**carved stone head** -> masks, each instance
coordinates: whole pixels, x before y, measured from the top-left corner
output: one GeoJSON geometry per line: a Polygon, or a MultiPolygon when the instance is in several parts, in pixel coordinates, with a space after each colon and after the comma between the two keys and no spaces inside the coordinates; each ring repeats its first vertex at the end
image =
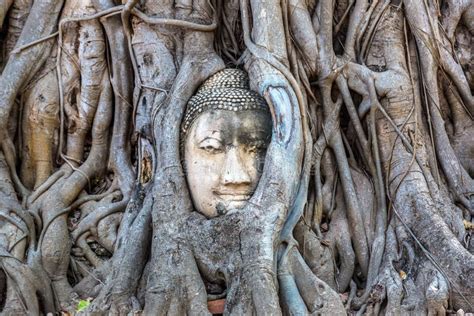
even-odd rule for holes
{"type": "Polygon", "coordinates": [[[186,176],[194,206],[198,211],[208,217],[213,217],[224,214],[233,209],[240,209],[244,207],[256,188],[262,171],[267,147],[271,139],[271,131],[272,123],[268,107],[264,99],[255,92],[250,90],[246,73],[237,69],[224,69],[209,78],[189,101],[182,125],[181,135],[182,147],[186,176]]]}

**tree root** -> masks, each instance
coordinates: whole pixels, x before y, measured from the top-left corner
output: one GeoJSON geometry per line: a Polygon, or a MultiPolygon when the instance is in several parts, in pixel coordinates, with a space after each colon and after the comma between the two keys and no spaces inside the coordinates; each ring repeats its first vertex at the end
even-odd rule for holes
{"type": "Polygon", "coordinates": [[[87,215],[79,224],[75,230],[71,234],[73,241],[77,240],[79,237],[89,231],[95,236],[97,236],[97,226],[100,221],[106,217],[112,214],[123,211],[127,205],[129,201],[120,201],[122,202],[117,202],[109,204],[110,205],[100,207],[93,212],[87,215]]]}
{"type": "Polygon", "coordinates": [[[29,197],[28,200],[27,205],[32,205],[40,196],[51,188],[58,180],[66,175],[65,171],[60,169],[52,175],[44,182],[37,188],[33,192],[29,197]]]}
{"type": "Polygon", "coordinates": [[[45,283],[45,279],[40,277],[40,274],[25,264],[10,255],[7,249],[3,248],[3,242],[0,256],[1,266],[7,277],[7,286],[14,290],[19,297],[24,311],[29,313],[38,314],[43,310],[52,312],[56,311],[56,308],[50,283],[45,283]]]}
{"type": "MultiPolygon", "coordinates": [[[[341,301],[339,295],[324,282],[319,279],[313,274],[311,272],[298,251],[294,248],[288,259],[290,263],[288,267],[283,266],[279,272],[279,279],[281,274],[287,269],[290,270],[286,272],[294,276],[293,282],[298,287],[293,287],[293,290],[297,290],[300,294],[304,302],[304,305],[299,304],[299,306],[307,306],[309,314],[315,315],[320,314],[325,314],[344,315],[345,311],[341,301]]],[[[281,289],[283,298],[290,296],[291,292],[286,294],[282,284],[282,289],[281,289]]],[[[288,275],[285,276],[288,280],[288,275]]]]}
{"type": "MultiPolygon", "coordinates": [[[[115,0],[65,1],[33,2],[0,1],[10,11],[5,42],[7,52],[0,81],[0,148],[0,287],[3,312],[37,314],[75,309],[76,292],[83,298],[96,297],[87,311],[123,314],[144,310],[143,314],[209,314],[206,300],[225,297],[224,314],[417,314],[442,315],[459,308],[472,311],[474,266],[470,225],[474,185],[466,141],[471,133],[474,109],[466,45],[472,32],[472,5],[468,0],[436,2],[407,0],[395,1],[233,0],[215,6],[205,0],[145,1],[129,0],[118,6],[115,0]],[[249,72],[251,88],[267,99],[273,120],[273,134],[260,184],[244,210],[233,210],[223,216],[207,219],[193,209],[181,163],[179,126],[188,100],[204,80],[227,65],[243,67],[249,72]],[[40,95],[60,113],[59,138],[56,134],[55,111],[49,113],[35,102],[40,95]],[[58,35],[57,78],[52,78],[50,52],[58,35]],[[26,95],[26,108],[15,110],[18,93],[21,107],[26,95]],[[57,162],[49,157],[58,149],[57,162]],[[338,292],[347,300],[345,310],[338,292]],[[98,244],[114,255],[107,261],[108,254],[98,244]]],[[[0,7],[0,22],[8,13],[0,7]]]]}

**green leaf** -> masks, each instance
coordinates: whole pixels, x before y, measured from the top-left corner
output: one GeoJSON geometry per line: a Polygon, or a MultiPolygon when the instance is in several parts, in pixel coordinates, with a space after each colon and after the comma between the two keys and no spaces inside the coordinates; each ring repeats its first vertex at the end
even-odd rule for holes
{"type": "Polygon", "coordinates": [[[80,300],[77,305],[77,312],[79,312],[85,310],[90,304],[91,299],[89,298],[85,300],[80,300]]]}

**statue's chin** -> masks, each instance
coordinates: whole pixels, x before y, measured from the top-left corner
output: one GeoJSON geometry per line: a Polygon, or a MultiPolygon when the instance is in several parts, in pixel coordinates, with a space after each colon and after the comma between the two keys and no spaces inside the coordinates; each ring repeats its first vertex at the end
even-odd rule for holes
{"type": "Polygon", "coordinates": [[[246,205],[250,197],[251,196],[235,195],[226,195],[225,197],[221,196],[219,198],[215,203],[215,208],[211,210],[203,210],[202,213],[208,217],[213,217],[225,215],[232,211],[243,209],[246,205]]]}
{"type": "Polygon", "coordinates": [[[232,200],[226,201],[226,208],[228,211],[234,209],[240,209],[244,208],[247,203],[248,199],[244,199],[246,200],[232,200]]]}

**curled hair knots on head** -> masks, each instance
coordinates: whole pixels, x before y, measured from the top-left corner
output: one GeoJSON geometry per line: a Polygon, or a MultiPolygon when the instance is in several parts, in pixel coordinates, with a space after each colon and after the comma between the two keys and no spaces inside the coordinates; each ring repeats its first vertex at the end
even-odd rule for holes
{"type": "Polygon", "coordinates": [[[199,115],[209,110],[226,110],[235,112],[249,110],[258,110],[268,112],[269,110],[265,100],[259,94],[254,91],[250,90],[248,77],[246,73],[239,69],[227,68],[218,72],[206,80],[201,86],[193,97],[189,100],[181,127],[181,142],[183,142],[185,136],[191,127],[193,123],[199,115]]]}

